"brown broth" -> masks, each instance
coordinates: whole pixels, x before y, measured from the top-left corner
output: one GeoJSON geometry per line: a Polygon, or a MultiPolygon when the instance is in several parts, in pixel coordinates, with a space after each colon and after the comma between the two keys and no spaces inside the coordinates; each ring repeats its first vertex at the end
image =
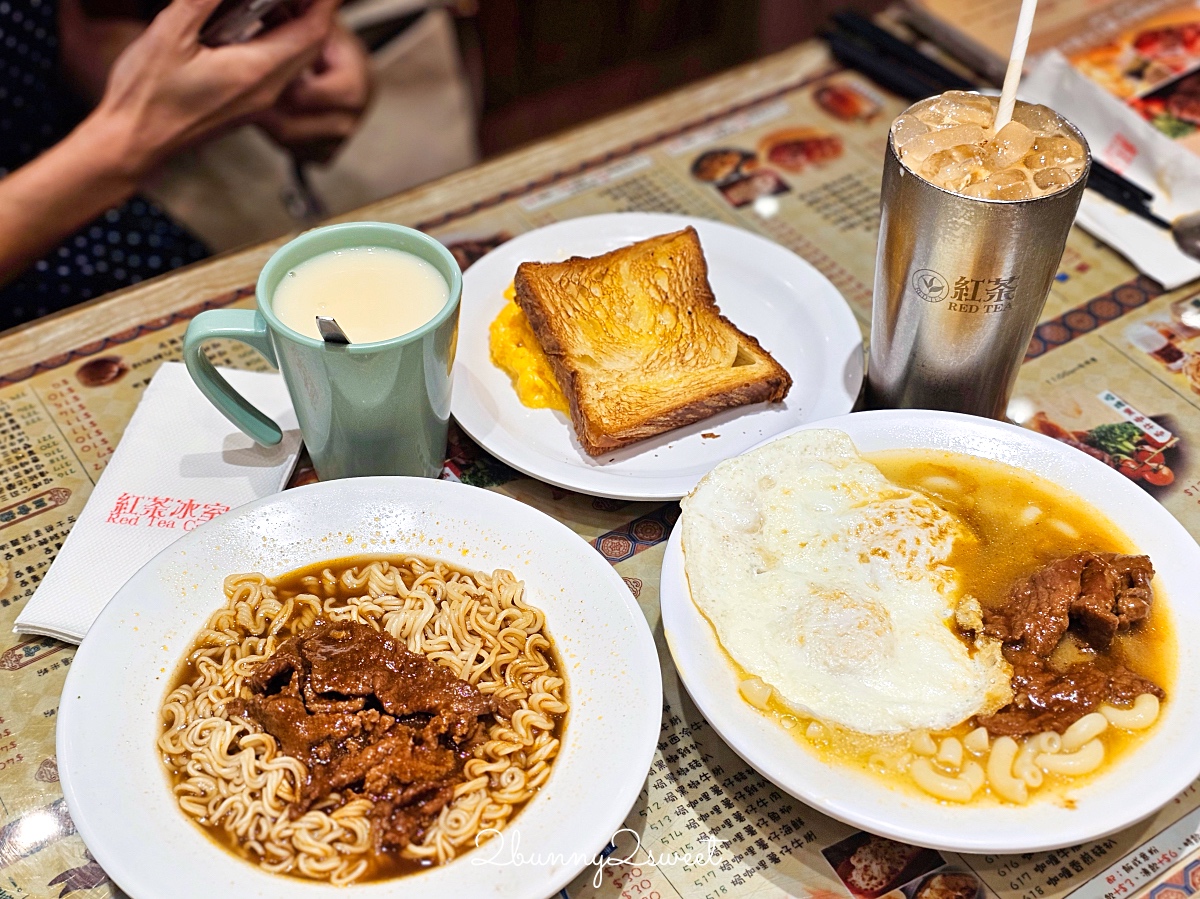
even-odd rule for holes
{"type": "MultiPolygon", "coordinates": [[[[402,570],[406,586],[411,587],[414,579],[405,568],[406,561],[417,558],[429,565],[439,561],[452,571],[462,574],[474,574],[468,569],[440,560],[414,556],[374,555],[363,554],[314,563],[270,579],[280,599],[284,600],[303,593],[311,593],[320,597],[346,600],[361,593],[363,588],[348,591],[340,584],[342,572],[378,561],[385,561],[402,570]],[[328,570],[335,575],[332,589],[327,589],[322,575],[328,570]]],[[[358,884],[389,879],[419,872],[434,866],[435,862],[410,860],[391,852],[373,852],[367,856],[369,863],[367,871],[353,883],[358,884]]],[[[257,858],[242,847],[232,835],[222,828],[201,823],[201,830],[212,842],[237,856],[257,865],[257,858]]],[[[198,673],[190,657],[196,647],[194,642],[171,678],[167,693],[195,679],[198,673]]],[[[553,640],[546,634],[550,644],[549,654],[556,674],[565,679],[564,668],[553,640]]],[[[554,734],[561,742],[569,713],[557,717],[554,734]]],[[[173,788],[184,779],[182,773],[171,769],[168,764],[167,773],[173,788]]],[[[504,826],[509,826],[514,818],[526,807],[528,801],[515,809],[504,826]]],[[[283,875],[307,882],[318,882],[299,874],[283,875]]],[[[283,636],[291,636],[298,632],[289,626],[281,632],[283,636]]]]}

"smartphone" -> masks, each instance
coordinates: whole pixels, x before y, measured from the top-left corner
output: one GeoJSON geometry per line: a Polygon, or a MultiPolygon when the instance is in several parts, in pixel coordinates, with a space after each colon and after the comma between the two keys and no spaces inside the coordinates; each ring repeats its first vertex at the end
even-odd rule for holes
{"type": "Polygon", "coordinates": [[[217,46],[245,41],[266,28],[290,17],[296,6],[295,0],[223,0],[200,30],[200,42],[208,46],[217,46]]]}

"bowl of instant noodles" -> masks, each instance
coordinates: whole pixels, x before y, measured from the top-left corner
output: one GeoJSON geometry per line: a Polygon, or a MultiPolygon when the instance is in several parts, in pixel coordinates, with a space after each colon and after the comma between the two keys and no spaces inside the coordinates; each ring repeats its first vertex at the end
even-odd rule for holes
{"type": "Polygon", "coordinates": [[[449,482],[405,478],[362,478],[306,486],[241,507],[186,535],[142,568],[105,607],[75,657],[59,708],[58,755],[61,779],[72,818],[93,856],[130,897],[208,897],[217,892],[260,897],[452,895],[541,898],[560,889],[592,862],[618,831],[645,781],[659,729],[661,688],[658,659],[648,624],[625,583],[589,544],[542,512],[498,494],[449,482]]]}

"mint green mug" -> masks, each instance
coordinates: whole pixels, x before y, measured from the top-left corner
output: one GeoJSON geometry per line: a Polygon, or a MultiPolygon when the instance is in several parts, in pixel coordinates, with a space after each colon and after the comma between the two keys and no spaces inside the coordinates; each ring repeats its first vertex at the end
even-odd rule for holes
{"type": "Polygon", "coordinates": [[[442,469],[450,411],[451,373],[455,350],[462,276],[454,257],[436,240],[416,230],[388,223],[356,222],[317,228],[297,237],[273,253],[256,282],[256,310],[209,310],[201,313],[190,322],[184,341],[184,361],[199,390],[235,425],[259,444],[274,445],[283,438],[279,425],[237,393],[216,370],[202,350],[204,341],[227,337],[250,345],[281,371],[290,394],[305,443],[321,480],[374,475],[437,476],[442,469]],[[386,247],[405,251],[429,262],[444,278],[450,290],[446,305],[425,325],[390,340],[346,345],[331,344],[298,333],[281,322],[271,309],[274,291],[287,272],[308,259],[330,251],[357,247],[386,247]]]}

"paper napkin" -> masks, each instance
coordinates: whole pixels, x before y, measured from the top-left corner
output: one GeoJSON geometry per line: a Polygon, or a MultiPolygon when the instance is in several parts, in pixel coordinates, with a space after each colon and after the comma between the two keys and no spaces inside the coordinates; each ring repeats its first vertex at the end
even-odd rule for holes
{"type": "Polygon", "coordinates": [[[299,454],[300,434],[283,378],[277,374],[221,370],[231,385],[282,427],[284,434],[281,444],[264,449],[242,434],[198,391],[182,363],[165,363],[155,374],[110,461],[52,565],[15,624],[16,632],[47,635],[78,644],[102,609],[130,577],[175,539],[234,507],[283,489],[299,454]]]}
{"type": "MultiPolygon", "coordinates": [[[[1094,157],[1155,196],[1151,209],[1167,221],[1188,213],[1200,211],[1200,158],[1167,137],[1125,104],[1077,70],[1057,50],[1042,54],[1035,69],[1021,82],[1020,98],[1045,105],[1061,113],[1084,133],[1094,157]]],[[[1170,290],[1200,277],[1200,262],[1179,251],[1169,230],[1160,228],[1091,191],[1085,191],[1076,223],[1126,257],[1139,270],[1170,290]]]]}

